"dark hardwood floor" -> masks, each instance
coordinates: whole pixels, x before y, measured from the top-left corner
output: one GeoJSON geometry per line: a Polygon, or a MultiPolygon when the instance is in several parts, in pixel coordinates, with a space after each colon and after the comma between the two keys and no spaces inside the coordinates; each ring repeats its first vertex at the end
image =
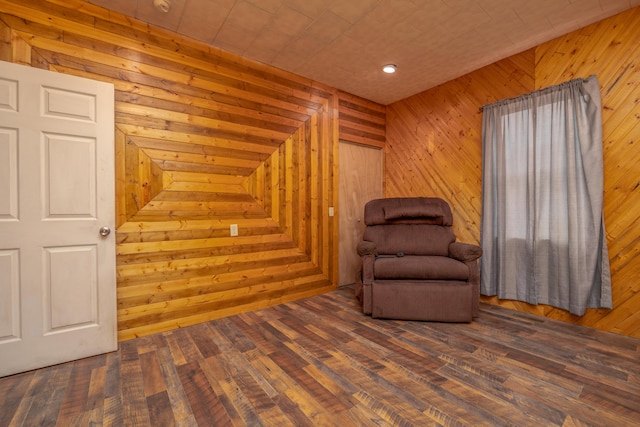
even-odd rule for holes
{"type": "Polygon", "coordinates": [[[0,426],[90,426],[94,425],[171,426],[261,426],[426,426],[430,425],[463,426],[640,426],[640,340],[515,312],[495,306],[482,305],[480,318],[470,324],[452,324],[375,320],[362,315],[349,287],[324,295],[143,338],[122,342],[117,352],[0,379],[0,426]]]}

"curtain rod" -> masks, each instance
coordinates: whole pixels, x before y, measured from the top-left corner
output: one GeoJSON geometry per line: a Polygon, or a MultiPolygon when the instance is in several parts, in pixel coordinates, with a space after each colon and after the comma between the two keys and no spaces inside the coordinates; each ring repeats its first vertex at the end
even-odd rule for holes
{"type": "Polygon", "coordinates": [[[596,75],[592,75],[586,78],[578,78],[570,80],[554,85],[549,86],[544,88],[533,91],[529,93],[520,95],[515,97],[507,98],[480,106],[478,112],[482,113],[485,107],[488,107],[500,103],[504,103],[521,98],[530,96],[539,93],[576,83],[577,82],[585,82],[596,75]]]}

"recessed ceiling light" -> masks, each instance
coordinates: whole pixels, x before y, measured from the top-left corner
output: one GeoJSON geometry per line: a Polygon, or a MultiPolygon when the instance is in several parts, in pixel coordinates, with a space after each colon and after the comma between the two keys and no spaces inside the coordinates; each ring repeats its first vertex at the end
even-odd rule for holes
{"type": "Polygon", "coordinates": [[[386,73],[391,74],[396,72],[396,65],[392,64],[388,64],[384,66],[383,66],[382,70],[386,73]]]}

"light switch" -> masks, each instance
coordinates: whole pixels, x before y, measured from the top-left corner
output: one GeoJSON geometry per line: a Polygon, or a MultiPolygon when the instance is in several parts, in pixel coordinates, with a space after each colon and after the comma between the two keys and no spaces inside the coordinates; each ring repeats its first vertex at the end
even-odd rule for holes
{"type": "Polygon", "coordinates": [[[328,213],[330,217],[333,217],[334,215],[334,207],[329,207],[328,209],[328,213]]]}
{"type": "Polygon", "coordinates": [[[230,237],[231,235],[233,237],[238,236],[238,225],[236,224],[230,224],[230,237]]]}

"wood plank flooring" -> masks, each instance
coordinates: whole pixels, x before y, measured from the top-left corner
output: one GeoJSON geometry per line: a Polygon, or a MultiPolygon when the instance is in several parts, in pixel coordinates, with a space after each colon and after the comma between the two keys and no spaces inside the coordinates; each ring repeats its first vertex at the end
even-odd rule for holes
{"type": "Polygon", "coordinates": [[[121,343],[117,352],[0,379],[0,426],[230,426],[423,426],[434,425],[457,426],[625,426],[640,425],[640,340],[634,339],[483,304],[480,318],[470,324],[455,324],[378,320],[363,316],[349,286],[319,296],[121,343]]]}

